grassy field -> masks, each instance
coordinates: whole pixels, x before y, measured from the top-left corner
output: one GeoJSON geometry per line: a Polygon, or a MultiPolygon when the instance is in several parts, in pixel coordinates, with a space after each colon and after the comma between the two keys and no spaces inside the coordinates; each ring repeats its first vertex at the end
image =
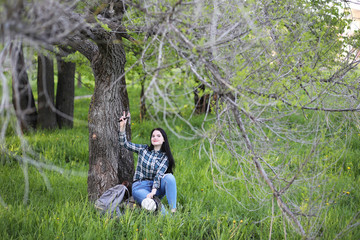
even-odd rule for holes
{"type": "MultiPolygon", "coordinates": [[[[4,202],[0,206],[0,239],[269,239],[271,220],[271,205],[265,205],[258,211],[249,211],[240,206],[233,198],[214,186],[209,162],[207,158],[198,154],[198,140],[190,141],[177,138],[169,133],[169,139],[176,164],[175,175],[178,188],[178,213],[172,216],[155,215],[139,210],[127,210],[121,218],[110,219],[99,215],[92,203],[87,201],[88,142],[87,115],[90,98],[75,100],[75,120],[74,128],[54,131],[40,131],[26,136],[32,148],[41,155],[35,157],[49,168],[40,170],[29,164],[16,162],[12,156],[0,156],[0,195],[4,202]],[[24,203],[25,179],[29,179],[29,197],[25,205],[24,203]]],[[[328,174],[329,179],[337,182],[335,190],[341,195],[327,208],[325,220],[319,239],[333,239],[352,219],[353,214],[359,211],[360,195],[357,190],[360,183],[358,175],[358,161],[360,140],[356,135],[346,156],[352,165],[342,176],[328,174]]],[[[147,143],[151,129],[155,127],[152,121],[139,122],[138,114],[139,90],[136,86],[129,88],[132,113],[132,140],[136,143],[147,143]]],[[[273,220],[271,235],[272,239],[302,239],[280,216],[273,220]]],[[[16,154],[21,154],[19,139],[13,136],[9,129],[6,146],[16,154]]],[[[360,239],[360,229],[357,227],[342,235],[343,239],[360,239]]],[[[240,196],[244,193],[244,201],[251,205],[251,200],[245,196],[244,185],[239,182],[236,187],[239,191],[233,194],[240,196]]],[[[78,90],[77,95],[87,95],[86,90],[78,90]]],[[[359,215],[353,222],[359,222],[359,215]]]]}

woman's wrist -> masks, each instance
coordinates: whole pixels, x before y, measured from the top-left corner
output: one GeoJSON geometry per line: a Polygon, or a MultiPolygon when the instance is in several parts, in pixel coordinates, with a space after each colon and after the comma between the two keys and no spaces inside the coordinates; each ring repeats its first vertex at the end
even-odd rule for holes
{"type": "Polygon", "coordinates": [[[148,195],[147,193],[147,198],[153,198],[155,196],[157,189],[152,189],[152,190],[148,195]]]}

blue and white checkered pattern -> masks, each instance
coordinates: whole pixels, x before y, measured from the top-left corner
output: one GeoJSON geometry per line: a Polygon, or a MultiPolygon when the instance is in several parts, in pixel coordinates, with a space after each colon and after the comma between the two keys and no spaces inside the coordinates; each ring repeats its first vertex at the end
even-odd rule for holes
{"type": "Polygon", "coordinates": [[[159,151],[149,150],[148,145],[135,144],[127,141],[125,132],[119,132],[119,141],[120,145],[131,151],[138,153],[138,160],[134,176],[132,181],[143,180],[153,180],[153,188],[160,189],[160,180],[164,175],[167,169],[169,164],[168,159],[165,153],[159,151]]]}

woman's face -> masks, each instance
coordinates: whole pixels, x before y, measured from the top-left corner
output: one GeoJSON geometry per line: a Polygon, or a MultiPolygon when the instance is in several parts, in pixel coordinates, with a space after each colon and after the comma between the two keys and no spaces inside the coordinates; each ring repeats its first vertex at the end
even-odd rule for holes
{"type": "Polygon", "coordinates": [[[161,146],[163,144],[164,140],[164,139],[160,131],[156,130],[154,131],[153,132],[151,138],[151,142],[154,147],[159,146],[161,146]]]}

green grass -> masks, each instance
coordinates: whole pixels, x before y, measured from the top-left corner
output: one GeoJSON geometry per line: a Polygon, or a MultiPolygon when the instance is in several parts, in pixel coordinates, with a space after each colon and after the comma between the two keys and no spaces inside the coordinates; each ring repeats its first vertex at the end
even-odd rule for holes
{"type": "MultiPolygon", "coordinates": [[[[259,211],[249,211],[241,206],[230,196],[214,185],[209,161],[204,154],[200,156],[198,150],[199,140],[190,141],[176,138],[173,134],[168,134],[176,164],[175,175],[178,188],[178,212],[173,216],[165,216],[150,214],[140,210],[129,210],[120,218],[109,219],[105,217],[101,217],[87,197],[88,145],[87,114],[90,98],[75,100],[75,128],[51,131],[39,131],[27,135],[26,138],[39,155],[33,155],[40,161],[52,166],[61,167],[64,171],[59,172],[57,168],[40,171],[33,166],[15,161],[12,156],[1,156],[0,167],[0,195],[7,206],[0,205],[0,239],[268,239],[271,224],[272,224],[272,239],[284,239],[284,227],[286,228],[288,239],[302,239],[281,216],[279,208],[275,207],[276,216],[271,223],[271,202],[264,202],[259,211]],[[29,179],[29,196],[27,204],[23,204],[24,199],[25,177],[29,179]],[[24,176],[24,170],[28,170],[24,176]]],[[[333,239],[351,220],[354,213],[359,211],[360,195],[357,191],[360,182],[358,176],[358,155],[360,143],[360,136],[353,136],[351,147],[341,163],[347,160],[349,164],[342,166],[346,171],[339,177],[328,172],[328,180],[334,184],[332,199],[327,199],[329,205],[323,212],[325,221],[321,230],[318,234],[318,239],[333,239]]],[[[132,113],[132,141],[138,143],[148,143],[149,133],[155,124],[150,119],[140,123],[138,114],[139,88],[129,88],[132,113]]],[[[251,206],[253,200],[248,196],[244,183],[239,181],[230,183],[233,193],[245,206],[251,206]]],[[[9,133],[5,147],[20,155],[19,140],[9,133]]],[[[306,208],[307,200],[297,188],[293,193],[298,201],[306,208]]],[[[344,235],[344,239],[359,239],[360,230],[357,228],[344,235]]],[[[195,125],[201,123],[201,115],[193,120],[195,125]]],[[[178,129],[187,129],[179,123],[178,129]]],[[[312,225],[304,225],[310,229],[312,225]]]]}

